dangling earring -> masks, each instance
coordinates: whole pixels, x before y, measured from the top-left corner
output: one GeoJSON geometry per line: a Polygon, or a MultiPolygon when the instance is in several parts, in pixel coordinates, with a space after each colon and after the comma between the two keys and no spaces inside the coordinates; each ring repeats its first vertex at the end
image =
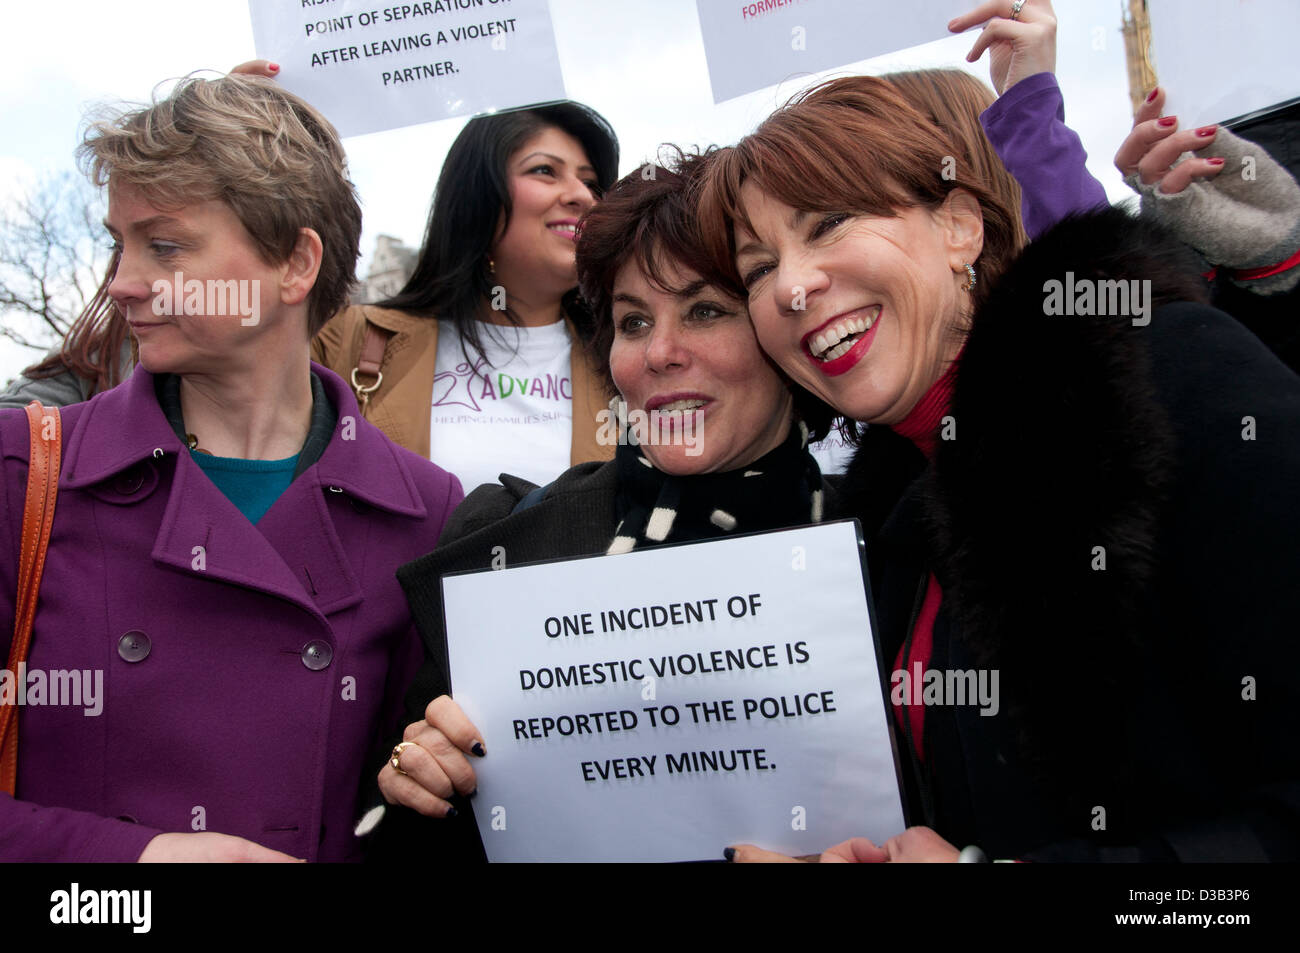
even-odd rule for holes
{"type": "Polygon", "coordinates": [[[965,263],[964,266],[967,276],[967,282],[962,286],[962,290],[969,292],[975,288],[977,283],[977,277],[975,269],[971,263],[965,263]]]}
{"type": "Polygon", "coordinates": [[[628,425],[628,410],[627,403],[621,395],[615,394],[608,403],[610,418],[616,429],[617,441],[618,445],[628,444],[633,445],[639,445],[634,432],[628,425]]]}
{"type": "Polygon", "coordinates": [[[495,275],[495,270],[494,261],[490,256],[487,261],[490,274],[495,275]]]}

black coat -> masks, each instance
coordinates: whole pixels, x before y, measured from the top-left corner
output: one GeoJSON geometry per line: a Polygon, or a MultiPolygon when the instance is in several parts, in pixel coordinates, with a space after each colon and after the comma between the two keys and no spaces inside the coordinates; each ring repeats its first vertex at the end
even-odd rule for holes
{"type": "Polygon", "coordinates": [[[1258,337],[1293,371],[1300,374],[1300,284],[1288,291],[1270,295],[1262,295],[1235,284],[1222,275],[1212,283],[1213,304],[1236,318],[1258,337]]]}
{"type": "Polygon", "coordinates": [[[1200,285],[1178,246],[1117,209],[1064,222],[1028,248],[978,310],[959,366],[951,406],[956,439],[941,440],[931,466],[907,440],[882,427],[870,427],[842,485],[842,514],[862,519],[886,659],[891,665],[912,627],[925,580],[933,571],[944,591],[929,668],[995,668],[1000,674],[1001,712],[986,718],[973,705],[926,708],[923,758],[905,770],[914,823],[927,823],[957,847],[978,843],[990,856],[1040,859],[1115,860],[1295,859],[1300,856],[1300,748],[1295,741],[1300,603],[1300,379],[1233,318],[1195,300],[1200,285]],[[1151,280],[1156,308],[1147,327],[1128,318],[1045,315],[1045,282],[1081,278],[1151,280]]]}
{"type": "MultiPolygon", "coordinates": [[[[449,518],[436,551],[400,568],[398,574],[426,650],[425,661],[407,695],[407,722],[423,719],[427,702],[452,690],[446,666],[446,640],[440,579],[444,574],[604,553],[615,536],[616,524],[617,466],[615,462],[577,464],[548,486],[539,499],[524,500],[537,487],[526,481],[503,474],[501,485],[483,485],[470,494],[449,518]]],[[[374,837],[370,856],[377,860],[430,856],[484,860],[470,799],[454,797],[458,816],[451,820],[428,820],[405,808],[390,808],[374,837]]],[[[824,504],[827,510],[838,507],[833,481],[823,482],[824,504]]]]}

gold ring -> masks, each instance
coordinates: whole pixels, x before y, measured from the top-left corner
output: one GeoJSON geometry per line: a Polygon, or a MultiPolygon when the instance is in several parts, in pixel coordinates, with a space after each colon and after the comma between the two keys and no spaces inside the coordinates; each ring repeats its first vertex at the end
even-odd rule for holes
{"type": "Polygon", "coordinates": [[[400,756],[404,749],[415,745],[415,742],[407,742],[405,741],[398,744],[393,748],[389,763],[397,773],[406,776],[407,774],[400,766],[400,756]]]}

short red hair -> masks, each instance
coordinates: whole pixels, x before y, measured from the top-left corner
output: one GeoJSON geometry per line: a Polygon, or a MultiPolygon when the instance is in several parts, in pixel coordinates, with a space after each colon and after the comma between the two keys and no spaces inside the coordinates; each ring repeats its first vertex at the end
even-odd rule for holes
{"type": "Polygon", "coordinates": [[[794,209],[817,213],[844,212],[888,216],[908,207],[938,207],[954,189],[961,188],[977,198],[984,220],[984,247],[976,263],[980,280],[974,292],[978,302],[1024,244],[1019,211],[1011,202],[1011,193],[996,176],[1010,177],[1001,163],[971,161],[989,146],[968,143],[918,109],[899,87],[882,78],[859,76],[828,81],[796,96],[732,149],[721,151],[710,165],[699,198],[702,235],[717,269],[739,280],[735,267],[733,222],[751,227],[738,195],[748,180],[794,209]]]}

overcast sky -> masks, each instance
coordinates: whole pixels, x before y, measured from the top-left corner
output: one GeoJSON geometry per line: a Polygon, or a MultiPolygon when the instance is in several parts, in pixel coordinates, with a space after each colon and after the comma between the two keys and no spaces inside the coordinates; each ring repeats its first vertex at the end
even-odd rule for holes
{"type": "MultiPolygon", "coordinates": [[[[6,201],[47,171],[74,168],[73,153],[86,110],[97,103],[147,100],[157,83],[199,69],[225,70],[256,55],[246,0],[63,0],[47,3],[5,1],[0,46],[0,201],[6,201]]],[[[634,168],[662,142],[697,145],[734,143],[809,79],[795,81],[714,106],[694,0],[550,0],[559,56],[569,97],[593,106],[610,120],[622,143],[621,173],[634,168]]],[[[1058,73],[1067,105],[1067,120],[1080,134],[1089,153],[1089,168],[1116,201],[1129,194],[1109,160],[1130,126],[1120,0],[1058,0],[1058,73]]],[[[365,213],[362,274],[378,234],[389,234],[417,246],[442,158],[465,120],[454,119],[344,140],[365,213]]],[[[987,60],[970,67],[963,62],[973,35],[944,39],[888,57],[843,66],[830,75],[939,65],[966,66],[987,82],[987,60]]],[[[0,382],[33,360],[33,354],[0,340],[0,382]]],[[[883,18],[908,14],[907,0],[851,0],[878,8],[883,18]]]]}

